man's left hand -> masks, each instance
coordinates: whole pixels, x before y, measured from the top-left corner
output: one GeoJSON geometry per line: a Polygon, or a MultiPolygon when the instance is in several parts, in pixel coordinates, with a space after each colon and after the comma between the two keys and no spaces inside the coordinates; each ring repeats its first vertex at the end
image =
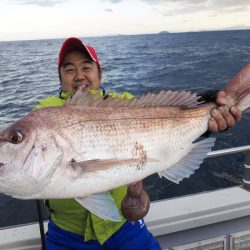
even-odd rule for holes
{"type": "Polygon", "coordinates": [[[149,210],[150,202],[149,198],[147,194],[143,189],[143,186],[142,181],[140,181],[129,185],[128,188],[127,193],[123,200],[121,208],[121,211],[124,217],[128,220],[132,222],[136,221],[143,218],[148,212],[149,210]]]}
{"type": "Polygon", "coordinates": [[[228,110],[225,106],[227,102],[227,97],[225,92],[223,91],[219,91],[216,98],[216,103],[219,107],[212,110],[211,113],[211,117],[208,123],[208,130],[211,132],[217,132],[222,131],[230,127],[234,126],[236,122],[237,122],[241,119],[242,113],[236,106],[233,106],[228,110]]]}

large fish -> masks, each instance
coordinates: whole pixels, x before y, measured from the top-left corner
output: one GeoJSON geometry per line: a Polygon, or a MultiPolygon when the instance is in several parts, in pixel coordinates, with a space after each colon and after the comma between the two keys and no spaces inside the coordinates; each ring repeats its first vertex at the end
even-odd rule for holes
{"type": "MultiPolygon", "coordinates": [[[[80,91],[63,107],[50,107],[31,112],[0,133],[0,192],[21,199],[76,198],[81,204],[94,213],[105,219],[119,220],[120,216],[108,191],[120,186],[138,181],[156,172],[165,177],[177,183],[186,177],[190,176],[198,167],[214,144],[215,139],[211,138],[194,143],[207,129],[211,109],[215,107],[215,103],[201,104],[197,101],[196,95],[186,92],[163,91],[158,94],[148,94],[142,97],[124,101],[93,95],[85,94],[80,91]]],[[[236,105],[243,111],[250,106],[250,64],[247,64],[224,89],[229,97],[229,102],[227,106],[236,105]]]]}

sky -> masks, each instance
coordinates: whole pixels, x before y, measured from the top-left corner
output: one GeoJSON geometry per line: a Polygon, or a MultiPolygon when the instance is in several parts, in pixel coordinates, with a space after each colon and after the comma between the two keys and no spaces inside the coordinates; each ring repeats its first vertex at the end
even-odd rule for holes
{"type": "Polygon", "coordinates": [[[250,0],[141,0],[0,0],[0,7],[1,11],[0,20],[0,41],[64,38],[71,36],[85,37],[115,35],[120,34],[142,34],[157,33],[162,31],[175,32],[204,31],[213,30],[250,29],[250,0]]]}

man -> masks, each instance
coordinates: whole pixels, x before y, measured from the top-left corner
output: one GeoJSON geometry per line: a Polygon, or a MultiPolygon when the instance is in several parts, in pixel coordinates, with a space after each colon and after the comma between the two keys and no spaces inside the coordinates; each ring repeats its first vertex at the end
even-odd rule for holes
{"type": "MultiPolygon", "coordinates": [[[[121,222],[117,222],[105,221],[91,213],[79,204],[74,199],[54,200],[45,201],[50,212],[51,218],[49,225],[47,237],[47,249],[114,249],[119,250],[126,249],[147,249],[154,250],[161,249],[158,243],[152,236],[147,229],[142,219],[147,211],[149,202],[142,186],[141,182],[130,185],[127,192],[127,187],[122,187],[112,190],[111,193],[114,199],[118,209],[123,208],[123,218],[121,222]]],[[[36,106],[34,109],[50,106],[62,106],[68,98],[75,94],[79,88],[94,94],[105,95],[104,91],[101,87],[102,71],[97,55],[93,47],[83,44],[82,41],[76,38],[68,38],[63,44],[59,55],[58,66],[59,76],[62,90],[59,97],[49,97],[40,101],[40,105],[36,106]]],[[[212,111],[212,117],[209,122],[209,130],[213,132],[220,131],[232,126],[241,118],[241,113],[236,107],[232,107],[229,113],[223,106],[226,102],[226,97],[224,92],[219,92],[216,101],[220,107],[212,111]]],[[[109,93],[112,97],[132,99],[133,97],[130,93],[126,92],[123,94],[109,93]]]]}

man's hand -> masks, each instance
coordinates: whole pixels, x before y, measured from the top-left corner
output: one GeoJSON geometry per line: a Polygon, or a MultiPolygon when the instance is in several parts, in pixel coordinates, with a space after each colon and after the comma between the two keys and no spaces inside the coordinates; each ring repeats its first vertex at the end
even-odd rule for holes
{"type": "Polygon", "coordinates": [[[219,91],[216,97],[216,104],[220,106],[219,107],[212,110],[211,113],[211,117],[208,123],[208,130],[211,132],[217,132],[222,131],[230,127],[234,126],[236,122],[237,122],[241,119],[242,113],[236,106],[232,106],[228,111],[225,106],[227,102],[227,97],[225,92],[223,91],[219,91]]]}
{"type": "Polygon", "coordinates": [[[127,193],[123,200],[121,208],[121,211],[124,217],[128,220],[132,222],[136,221],[143,218],[148,212],[150,204],[150,202],[149,198],[147,194],[143,189],[142,181],[141,181],[129,185],[128,188],[127,193]]]}

